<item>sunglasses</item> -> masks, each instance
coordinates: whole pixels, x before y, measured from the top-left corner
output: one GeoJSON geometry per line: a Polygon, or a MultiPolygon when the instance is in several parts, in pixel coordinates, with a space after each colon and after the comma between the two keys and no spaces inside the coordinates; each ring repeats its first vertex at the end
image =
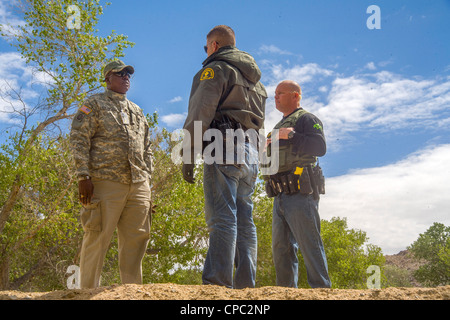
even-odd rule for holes
{"type": "MultiPolygon", "coordinates": [[[[205,45],[204,48],[205,53],[207,53],[208,47],[208,45],[205,45]]],[[[217,42],[215,43],[220,44],[216,41],[210,41],[213,42],[217,42]]]]}
{"type": "Polygon", "coordinates": [[[126,70],[122,70],[122,71],[114,73],[114,75],[115,75],[122,78],[123,77],[128,76],[128,79],[131,79],[132,74],[130,73],[126,70]]]}

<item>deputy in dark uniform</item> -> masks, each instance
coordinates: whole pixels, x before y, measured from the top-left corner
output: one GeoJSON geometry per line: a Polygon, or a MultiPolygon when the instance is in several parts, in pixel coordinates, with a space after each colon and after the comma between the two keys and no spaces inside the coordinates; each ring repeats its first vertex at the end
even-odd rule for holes
{"type": "MultiPolygon", "coordinates": [[[[194,183],[193,172],[195,155],[199,150],[195,150],[195,131],[201,132],[200,140],[207,130],[221,130],[222,134],[227,130],[257,131],[263,126],[265,110],[265,101],[267,96],[264,86],[259,82],[261,73],[255,61],[249,54],[235,48],[235,33],[229,26],[217,26],[208,33],[205,49],[208,57],[203,63],[203,68],[194,76],[190,97],[188,115],[183,128],[190,134],[190,139],[184,139],[183,153],[189,150],[191,157],[186,158],[183,154],[183,176],[187,182],[194,183]]],[[[205,158],[204,171],[205,218],[210,232],[209,248],[206,258],[202,279],[204,284],[213,284],[236,288],[255,287],[257,245],[256,230],[252,217],[253,204],[252,200],[258,169],[257,161],[251,161],[251,157],[257,160],[256,145],[246,142],[234,149],[245,153],[241,162],[237,161],[237,155],[233,151],[224,162],[216,161],[209,164],[205,158]],[[234,265],[236,267],[233,280],[234,265]]],[[[223,151],[219,149],[216,154],[223,151]]]]}
{"type": "Polygon", "coordinates": [[[322,123],[317,117],[300,107],[301,93],[301,87],[294,81],[286,80],[278,84],[275,93],[276,108],[283,113],[283,118],[275,127],[267,142],[267,151],[273,154],[272,142],[277,138],[279,143],[278,172],[269,176],[264,176],[267,194],[274,198],[272,232],[272,240],[273,256],[276,272],[276,282],[278,286],[297,287],[298,277],[298,265],[297,252],[299,247],[306,266],[308,282],[312,288],[332,286],[328,274],[327,261],[320,233],[320,219],[318,211],[319,194],[324,192],[324,184],[320,168],[316,163],[317,157],[322,156],[326,153],[326,144],[322,123]]]}

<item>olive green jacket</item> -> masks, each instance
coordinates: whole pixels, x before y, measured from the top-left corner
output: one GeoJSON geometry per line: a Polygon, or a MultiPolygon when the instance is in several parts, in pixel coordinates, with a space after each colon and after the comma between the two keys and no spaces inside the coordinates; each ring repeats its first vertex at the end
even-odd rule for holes
{"type": "Polygon", "coordinates": [[[267,98],[266,90],[260,81],[261,72],[252,56],[245,52],[239,50],[233,46],[227,46],[221,48],[203,62],[203,68],[194,76],[192,85],[187,118],[183,128],[189,132],[191,137],[191,147],[193,151],[194,127],[194,121],[201,121],[201,132],[202,136],[214,120],[220,121],[224,115],[240,124],[246,129],[253,129],[258,130],[263,127],[265,112],[265,102],[267,98]]]}
{"type": "MultiPolygon", "coordinates": [[[[275,125],[274,129],[287,128],[294,128],[294,134],[292,138],[279,140],[278,151],[277,173],[283,173],[292,172],[297,167],[302,167],[316,163],[318,157],[324,156],[326,152],[326,141],[323,129],[323,125],[319,118],[303,109],[304,108],[298,108],[288,115],[275,125]]],[[[263,156],[272,157],[272,145],[269,144],[263,156]]],[[[261,168],[270,167],[273,163],[263,164],[261,168]]],[[[271,131],[268,138],[271,138],[272,134],[271,131]]],[[[277,154],[275,152],[273,156],[277,154]]]]}

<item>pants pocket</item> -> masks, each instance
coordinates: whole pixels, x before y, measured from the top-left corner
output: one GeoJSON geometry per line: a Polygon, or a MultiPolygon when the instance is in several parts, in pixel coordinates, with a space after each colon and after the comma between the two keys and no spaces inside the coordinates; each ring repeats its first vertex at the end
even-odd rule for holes
{"type": "Polygon", "coordinates": [[[98,232],[102,231],[102,219],[100,202],[95,202],[85,206],[81,210],[81,216],[80,218],[82,227],[85,232],[94,231],[98,232]]]}

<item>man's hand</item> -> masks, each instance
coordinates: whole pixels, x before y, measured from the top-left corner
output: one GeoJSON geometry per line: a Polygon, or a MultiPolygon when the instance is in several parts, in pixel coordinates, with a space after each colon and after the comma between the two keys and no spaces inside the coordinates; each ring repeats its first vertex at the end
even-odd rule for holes
{"type": "Polygon", "coordinates": [[[183,177],[186,182],[193,184],[195,181],[193,176],[194,174],[194,164],[183,164],[182,169],[183,177]]]}
{"type": "Polygon", "coordinates": [[[280,128],[278,134],[278,139],[283,140],[283,139],[287,139],[289,138],[288,136],[291,131],[294,131],[294,129],[293,127],[289,127],[287,128],[280,128]]]}
{"type": "Polygon", "coordinates": [[[93,195],[94,187],[92,182],[89,178],[85,180],[80,180],[79,183],[79,192],[80,202],[84,205],[90,204],[93,195]]]}

